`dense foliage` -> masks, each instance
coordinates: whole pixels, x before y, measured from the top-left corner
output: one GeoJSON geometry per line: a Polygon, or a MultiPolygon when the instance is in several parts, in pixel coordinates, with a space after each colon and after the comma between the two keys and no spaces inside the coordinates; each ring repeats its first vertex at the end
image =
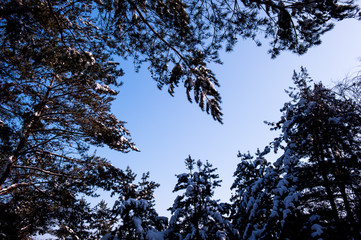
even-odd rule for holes
{"type": "MultiPolygon", "coordinates": [[[[290,1],[186,0],[67,0],[0,0],[0,221],[0,237],[11,239],[24,239],[37,234],[50,233],[60,238],[81,239],[96,239],[108,232],[110,237],[139,238],[161,237],[166,224],[163,218],[159,218],[153,208],[152,193],[157,184],[148,181],[146,174],[140,184],[135,187],[133,174],[129,169],[124,171],[116,168],[106,160],[90,152],[91,147],[107,147],[122,152],[137,151],[124,124],[111,113],[110,108],[121,83],[119,79],[123,74],[121,66],[114,58],[133,61],[137,68],[146,63],[159,88],[166,85],[170,94],[174,94],[175,88],[183,81],[189,101],[195,101],[217,121],[222,122],[221,98],[216,88],[220,83],[207,65],[212,62],[221,63],[218,54],[221,49],[231,50],[239,38],[250,38],[259,43],[258,35],[271,39],[270,52],[273,57],[283,50],[289,50],[299,54],[305,53],[311,46],[319,44],[321,35],[332,28],[334,21],[357,16],[358,8],[352,1],[312,1],[294,0],[290,1]],[[97,189],[106,190],[120,199],[112,209],[103,202],[92,208],[85,199],[97,196],[97,189]]],[[[350,183],[357,180],[357,169],[347,168],[359,160],[342,143],[323,157],[306,155],[300,158],[310,157],[312,165],[325,161],[331,173],[318,179],[320,186],[328,189],[324,201],[331,205],[330,211],[337,232],[343,223],[351,223],[350,234],[355,234],[359,217],[353,209],[357,206],[355,198],[350,199],[344,194],[350,191],[358,197],[358,188],[350,183]],[[351,159],[339,178],[333,167],[341,164],[344,158],[351,159]],[[326,177],[337,179],[336,183],[327,183],[326,177]],[[333,165],[327,162],[331,155],[335,156],[333,165]],[[343,203],[334,201],[339,195],[343,203]],[[349,181],[341,185],[340,180],[349,181]],[[330,192],[338,192],[334,197],[330,192]]],[[[197,237],[204,233],[219,237],[226,236],[231,227],[221,214],[223,210],[212,200],[208,200],[209,207],[214,214],[213,219],[217,227],[212,230],[203,223],[196,228],[197,237]]],[[[206,186],[215,177],[211,164],[199,164],[199,173],[187,175],[192,182],[205,184],[195,175],[207,174],[206,186]]],[[[175,227],[182,219],[174,217],[171,226],[175,227]]],[[[351,144],[350,139],[334,139],[329,145],[341,140],[351,144]]],[[[212,195],[212,190],[208,191],[202,198],[209,199],[212,195]]]]}
{"type": "Polygon", "coordinates": [[[233,187],[237,192],[233,199],[234,204],[232,218],[236,227],[241,231],[241,239],[255,238],[260,239],[320,239],[359,239],[361,226],[360,206],[361,174],[360,146],[361,116],[359,112],[358,103],[349,98],[345,99],[325,87],[320,83],[311,85],[311,80],[303,68],[301,73],[294,75],[295,88],[291,88],[289,94],[293,101],[287,102],[282,110],[284,114],[279,122],[270,124],[274,130],[281,129],[281,135],[262,153],[257,154],[255,161],[251,155],[242,155],[242,160],[235,174],[236,180],[233,187]],[[275,151],[282,150],[282,156],[273,164],[268,163],[265,158],[266,154],[270,152],[271,148],[275,151]]]}

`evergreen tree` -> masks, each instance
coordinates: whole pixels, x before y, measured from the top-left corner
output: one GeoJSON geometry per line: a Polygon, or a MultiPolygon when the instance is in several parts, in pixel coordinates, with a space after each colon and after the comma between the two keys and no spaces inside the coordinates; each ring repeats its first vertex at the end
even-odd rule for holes
{"type": "Polygon", "coordinates": [[[252,237],[257,238],[255,235],[259,235],[268,219],[272,208],[272,191],[279,178],[278,173],[274,171],[270,163],[263,157],[266,153],[257,152],[255,161],[250,154],[240,154],[237,156],[241,158],[241,162],[238,164],[237,169],[234,174],[235,180],[231,188],[235,190],[235,192],[231,199],[232,202],[231,213],[232,224],[237,231],[237,239],[248,239],[252,237]]]}
{"type": "Polygon", "coordinates": [[[232,198],[232,212],[231,217],[234,227],[238,232],[238,239],[310,239],[309,229],[311,227],[303,223],[304,218],[299,207],[299,199],[301,195],[297,188],[297,179],[291,173],[295,166],[291,164],[287,170],[280,165],[273,165],[264,158],[270,151],[270,147],[266,147],[263,152],[258,151],[255,158],[249,154],[239,154],[241,160],[234,175],[236,178],[232,188],[236,191],[232,198]]]}
{"type": "Polygon", "coordinates": [[[218,81],[206,64],[219,61],[218,52],[223,46],[229,51],[239,37],[256,39],[257,34],[263,33],[272,40],[271,52],[274,56],[281,50],[287,49],[301,54],[313,45],[320,43],[320,35],[331,29],[334,21],[357,16],[358,8],[351,0],[338,3],[331,1],[237,1],[221,0],[217,1],[179,0],[128,0],[124,1],[112,0],[107,1],[93,0],[2,0],[0,10],[0,194],[0,209],[17,221],[0,224],[2,234],[14,233],[19,238],[47,231],[64,217],[53,213],[69,202],[78,203],[82,194],[93,196],[97,187],[109,191],[116,191],[115,181],[124,175],[120,170],[113,167],[107,162],[89,154],[90,147],[107,147],[122,152],[137,150],[123,122],[117,119],[110,111],[111,104],[117,94],[117,88],[122,84],[117,78],[123,75],[122,67],[112,58],[118,55],[122,60],[131,58],[138,68],[143,62],[148,62],[150,71],[159,88],[165,85],[169,87],[170,94],[174,94],[174,89],[183,80],[189,101],[194,100],[218,121],[223,121],[220,105],[221,99],[216,89],[218,81]],[[112,172],[109,179],[104,176],[104,172],[112,172]]]}
{"type": "Polygon", "coordinates": [[[286,104],[282,110],[284,114],[279,122],[269,123],[273,130],[281,129],[281,133],[263,153],[257,153],[257,159],[252,161],[252,157],[248,155],[240,155],[243,159],[235,174],[236,178],[233,188],[237,190],[233,199],[233,209],[232,220],[242,239],[359,239],[360,233],[360,167],[360,128],[361,118],[356,105],[353,101],[338,97],[335,93],[319,84],[310,85],[312,81],[308,76],[306,69],[302,69],[300,74],[295,74],[293,78],[296,86],[288,92],[292,100],[286,104]],[[272,166],[264,160],[265,154],[269,152],[271,146],[275,152],[281,148],[282,154],[272,166]]]}
{"type": "Polygon", "coordinates": [[[184,191],[181,195],[176,198],[173,205],[170,209],[172,214],[166,234],[166,239],[229,239],[231,228],[230,224],[223,215],[225,211],[224,206],[217,201],[212,199],[214,192],[212,190],[220,185],[221,180],[218,180],[219,176],[215,173],[216,169],[207,161],[204,165],[199,159],[197,162],[189,156],[185,161],[187,169],[190,172],[177,175],[178,181],[173,192],[184,191]],[[194,171],[195,164],[199,171],[194,171]]]}
{"type": "Polygon", "coordinates": [[[108,208],[107,204],[103,199],[95,208],[92,214],[92,229],[94,229],[95,230],[94,235],[95,239],[100,239],[107,234],[114,230],[115,225],[117,221],[118,220],[116,216],[114,216],[111,208],[108,208]]]}
{"type": "MultiPolygon", "coordinates": [[[[300,182],[305,196],[324,203],[319,211],[322,219],[324,212],[331,215],[326,215],[324,221],[325,226],[328,230],[329,237],[345,237],[359,239],[359,215],[356,208],[359,204],[360,174],[360,141],[359,137],[361,117],[354,102],[338,98],[335,93],[324,87],[321,83],[310,86],[311,81],[305,69],[302,69],[300,74],[294,74],[294,81],[297,87],[288,94],[294,99],[283,107],[284,117],[275,125],[275,129],[282,128],[282,134],[281,138],[286,144],[286,153],[290,151],[292,157],[298,159],[299,164],[303,164],[301,160],[306,161],[305,167],[299,167],[303,172],[301,176],[308,177],[315,175],[312,179],[311,185],[307,186],[300,182]]],[[[288,158],[284,157],[279,160],[283,165],[287,166],[288,158]]],[[[314,206],[318,208],[319,203],[314,206]]]]}
{"type": "Polygon", "coordinates": [[[154,190],[160,185],[152,181],[148,181],[149,173],[143,174],[141,181],[137,184],[134,183],[136,175],[127,167],[126,174],[122,180],[125,181],[120,185],[119,194],[119,199],[115,204],[113,208],[113,214],[118,220],[118,225],[114,231],[106,235],[108,239],[130,239],[128,240],[137,239],[152,239],[157,235],[157,239],[162,236],[162,232],[165,228],[168,222],[167,218],[158,216],[154,208],[154,190]]]}

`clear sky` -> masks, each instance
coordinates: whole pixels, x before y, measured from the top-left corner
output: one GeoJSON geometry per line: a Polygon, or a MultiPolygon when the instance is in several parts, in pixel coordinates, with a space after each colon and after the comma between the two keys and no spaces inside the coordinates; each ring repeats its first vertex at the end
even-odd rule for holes
{"type": "Polygon", "coordinates": [[[361,44],[361,23],[353,20],[348,20],[337,24],[334,29],[322,37],[323,44],[312,48],[303,57],[285,51],[273,61],[267,53],[268,48],[267,43],[262,47],[256,47],[254,42],[241,40],[233,52],[221,54],[224,65],[213,65],[209,66],[215,73],[221,84],[220,91],[222,98],[222,111],[224,115],[224,125],[216,122],[195,104],[190,104],[186,98],[184,89],[181,84],[176,90],[175,97],[171,97],[166,90],[159,91],[147,70],[147,66],[143,66],[139,73],[134,73],[134,69],[130,63],[125,63],[124,68],[126,74],[122,79],[124,83],[116,100],[113,105],[113,112],[119,119],[127,122],[126,127],[130,130],[133,140],[141,151],[124,154],[106,149],[98,149],[98,154],[107,158],[116,166],[125,169],[128,165],[139,177],[144,172],[150,171],[151,179],[161,185],[155,192],[156,208],[159,214],[170,217],[170,213],[166,209],[172,206],[174,200],[177,195],[172,193],[177,180],[175,175],[185,172],[184,159],[190,154],[194,159],[208,160],[218,169],[218,173],[223,181],[221,188],[216,189],[215,198],[228,202],[231,195],[230,187],[233,182],[233,174],[239,161],[237,157],[238,151],[254,153],[258,148],[262,148],[272,141],[277,134],[269,131],[269,127],[262,122],[266,121],[277,121],[281,116],[280,109],[288,99],[285,89],[292,85],[293,70],[299,71],[301,66],[306,67],[310,75],[316,82],[321,81],[327,86],[332,86],[332,82],[343,79],[347,75],[360,70],[361,44]]]}

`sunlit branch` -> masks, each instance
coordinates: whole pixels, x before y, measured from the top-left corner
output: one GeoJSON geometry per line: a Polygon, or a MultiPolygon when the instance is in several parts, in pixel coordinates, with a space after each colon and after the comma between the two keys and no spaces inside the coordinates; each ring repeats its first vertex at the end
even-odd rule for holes
{"type": "Polygon", "coordinates": [[[20,187],[32,185],[31,183],[15,183],[17,184],[13,184],[8,187],[4,188],[0,190],[0,195],[7,194],[11,192],[13,190],[20,187]]]}

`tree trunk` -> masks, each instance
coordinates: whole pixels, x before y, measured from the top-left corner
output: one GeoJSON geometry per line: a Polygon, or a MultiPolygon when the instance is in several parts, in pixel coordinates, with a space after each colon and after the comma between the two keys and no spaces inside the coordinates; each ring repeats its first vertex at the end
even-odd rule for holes
{"type": "Polygon", "coordinates": [[[0,189],[2,189],[3,184],[10,174],[11,170],[11,168],[13,161],[13,157],[15,156],[11,156],[6,158],[5,163],[2,169],[1,168],[0,183],[0,189]]]}
{"type": "Polygon", "coordinates": [[[319,170],[321,174],[323,180],[323,184],[326,190],[327,196],[327,198],[331,206],[331,209],[333,217],[336,223],[336,226],[339,232],[342,233],[343,229],[340,223],[339,215],[338,212],[337,207],[334,200],[334,196],[331,189],[331,184],[328,178],[328,169],[323,152],[323,145],[320,140],[319,134],[315,133],[313,133],[315,141],[314,148],[314,156],[318,163],[316,164],[319,166],[319,170]]]}
{"type": "Polygon", "coordinates": [[[44,96],[43,100],[42,100],[38,110],[34,110],[34,114],[31,117],[29,122],[28,123],[24,123],[22,135],[21,134],[20,140],[15,150],[11,156],[6,159],[5,165],[2,170],[1,172],[0,179],[0,189],[2,189],[4,183],[9,176],[11,172],[12,165],[16,163],[17,160],[19,155],[20,155],[26,144],[29,136],[35,123],[39,121],[40,121],[41,115],[43,112],[51,90],[55,81],[55,77],[54,75],[44,96]]]}

